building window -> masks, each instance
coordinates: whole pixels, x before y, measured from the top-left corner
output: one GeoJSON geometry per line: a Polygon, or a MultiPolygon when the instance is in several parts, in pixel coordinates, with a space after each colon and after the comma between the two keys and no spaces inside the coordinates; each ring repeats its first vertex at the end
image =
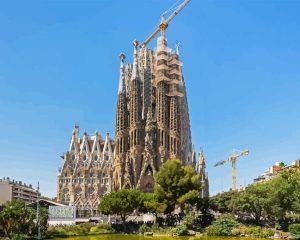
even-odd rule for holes
{"type": "Polygon", "coordinates": [[[72,155],[71,159],[74,161],[76,159],[75,155],[72,155]]]}
{"type": "Polygon", "coordinates": [[[83,157],[84,162],[87,158],[87,156],[85,154],[83,157]]]}
{"type": "Polygon", "coordinates": [[[94,160],[97,161],[98,160],[98,156],[96,155],[95,154],[94,160]]]}

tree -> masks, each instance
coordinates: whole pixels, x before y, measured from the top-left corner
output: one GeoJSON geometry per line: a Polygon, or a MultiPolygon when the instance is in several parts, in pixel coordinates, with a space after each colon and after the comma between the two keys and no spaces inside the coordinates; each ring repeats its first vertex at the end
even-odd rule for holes
{"type": "Polygon", "coordinates": [[[152,193],[142,193],[140,196],[140,200],[141,206],[139,210],[144,213],[153,213],[157,219],[158,214],[163,214],[166,208],[167,207],[165,203],[162,203],[158,201],[156,194],[152,193]]]}
{"type": "Polygon", "coordinates": [[[14,234],[18,235],[21,234],[26,234],[31,233],[35,225],[34,223],[35,215],[33,210],[29,208],[26,208],[25,204],[26,203],[20,200],[14,200],[10,202],[8,202],[5,204],[3,209],[0,213],[0,224],[2,229],[3,229],[5,236],[9,237],[9,238],[14,234]]]}
{"type": "Polygon", "coordinates": [[[279,224],[283,230],[286,230],[289,224],[300,221],[300,168],[297,166],[291,166],[281,171],[279,175],[266,182],[256,183],[249,186],[243,191],[222,193],[211,198],[213,209],[222,213],[227,212],[238,214],[241,219],[245,220],[245,216],[250,216],[256,225],[272,225],[279,224]]]}
{"type": "Polygon", "coordinates": [[[106,215],[118,215],[120,216],[123,223],[124,229],[125,232],[126,230],[126,220],[127,216],[131,214],[134,210],[138,209],[141,205],[141,197],[140,199],[141,192],[137,190],[133,189],[121,189],[121,190],[114,192],[112,192],[104,196],[101,202],[98,207],[101,213],[105,214],[106,215]]]}
{"type": "Polygon", "coordinates": [[[156,194],[158,202],[163,203],[166,205],[165,213],[171,213],[175,208],[177,206],[183,207],[188,204],[192,205],[196,203],[199,198],[201,188],[200,175],[195,173],[194,169],[190,166],[183,166],[180,160],[175,159],[173,160],[169,160],[162,164],[159,171],[155,175],[155,180],[156,184],[154,192],[156,194]]]}
{"type": "Polygon", "coordinates": [[[232,212],[237,214],[241,213],[246,214],[250,216],[254,219],[255,224],[261,225],[261,221],[266,219],[271,216],[269,215],[270,211],[271,204],[270,199],[270,190],[269,186],[265,183],[258,183],[253,185],[248,186],[245,190],[236,194],[235,198],[232,199],[231,206],[232,212]]]}
{"type": "Polygon", "coordinates": [[[230,191],[226,192],[220,193],[210,198],[211,206],[212,210],[222,213],[225,213],[232,212],[232,200],[237,197],[237,194],[239,194],[235,191],[230,191]]]}

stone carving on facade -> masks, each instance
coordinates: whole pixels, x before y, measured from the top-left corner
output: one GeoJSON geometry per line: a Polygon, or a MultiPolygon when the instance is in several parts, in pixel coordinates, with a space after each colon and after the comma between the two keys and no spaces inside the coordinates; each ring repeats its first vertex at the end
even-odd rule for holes
{"type": "Polygon", "coordinates": [[[111,172],[113,160],[114,141],[109,138],[108,132],[103,140],[97,131],[94,135],[89,135],[85,132],[82,139],[79,136],[79,127],[75,126],[72,135],[69,149],[62,157],[64,161],[63,165],[58,174],[58,180],[57,201],[64,204],[76,206],[77,212],[77,216],[92,216],[97,214],[97,208],[101,197],[111,191],[111,172]]]}
{"type": "Polygon", "coordinates": [[[134,40],[134,51],[133,64],[124,65],[125,55],[120,54],[120,75],[116,113],[115,148],[115,159],[113,169],[113,188],[118,189],[128,187],[138,188],[144,191],[152,191],[154,184],[153,175],[159,168],[162,163],[171,158],[176,158],[181,160],[185,164],[192,164],[192,148],[188,106],[184,81],[182,70],[182,63],[180,62],[178,52],[173,51],[167,47],[167,42],[165,34],[157,39],[157,48],[154,50],[144,47],[143,49],[138,47],[138,42],[134,40]]]}

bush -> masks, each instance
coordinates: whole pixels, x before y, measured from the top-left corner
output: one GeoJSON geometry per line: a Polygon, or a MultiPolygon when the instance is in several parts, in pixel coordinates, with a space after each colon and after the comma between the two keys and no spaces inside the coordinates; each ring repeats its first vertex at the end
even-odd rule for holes
{"type": "Polygon", "coordinates": [[[268,228],[262,228],[261,230],[260,237],[265,238],[273,237],[275,233],[276,232],[272,229],[268,228]]]}
{"type": "Polygon", "coordinates": [[[274,235],[274,230],[270,228],[262,228],[258,226],[239,226],[241,227],[232,229],[231,234],[231,235],[236,236],[248,236],[266,238],[273,237],[274,235]]]}
{"type": "Polygon", "coordinates": [[[28,238],[28,236],[23,234],[13,234],[11,238],[11,240],[27,240],[28,238]]]}
{"type": "Polygon", "coordinates": [[[240,236],[241,235],[241,231],[240,228],[234,228],[233,230],[232,228],[231,235],[234,236],[240,236]]]}
{"type": "Polygon", "coordinates": [[[212,236],[228,236],[232,235],[232,230],[240,225],[238,223],[231,214],[222,214],[218,219],[213,222],[211,226],[207,227],[206,232],[207,230],[207,235],[212,236]]]}
{"type": "Polygon", "coordinates": [[[260,236],[261,232],[261,227],[257,226],[242,226],[238,229],[240,230],[240,235],[252,236],[256,236],[256,237],[260,236]]]}
{"type": "Polygon", "coordinates": [[[145,224],[144,224],[140,226],[138,231],[139,231],[140,234],[144,234],[146,232],[151,232],[152,231],[150,227],[149,227],[145,224]]]}
{"type": "Polygon", "coordinates": [[[176,234],[180,236],[187,235],[188,231],[187,226],[185,224],[181,224],[181,225],[176,226],[175,231],[176,234]]]}
{"type": "Polygon", "coordinates": [[[156,223],[151,226],[153,227],[151,227],[153,232],[159,232],[160,230],[160,228],[158,224],[156,223]]]}
{"type": "Polygon", "coordinates": [[[85,223],[83,224],[75,225],[71,225],[53,226],[49,227],[45,235],[49,238],[59,237],[76,236],[80,236],[87,235],[92,234],[90,235],[97,234],[110,233],[114,233],[115,231],[110,224],[100,224],[96,225],[89,223],[85,223]]]}
{"type": "Polygon", "coordinates": [[[90,228],[90,233],[93,234],[101,234],[110,233],[114,233],[115,231],[110,224],[99,224],[90,228]]]}
{"type": "Polygon", "coordinates": [[[296,239],[300,239],[300,224],[290,224],[288,229],[292,236],[292,238],[296,239]]]}

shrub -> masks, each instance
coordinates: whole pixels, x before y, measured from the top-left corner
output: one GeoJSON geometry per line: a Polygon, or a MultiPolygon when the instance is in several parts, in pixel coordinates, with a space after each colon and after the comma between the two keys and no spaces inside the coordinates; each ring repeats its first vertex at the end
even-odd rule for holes
{"type": "Polygon", "coordinates": [[[62,236],[67,236],[67,231],[62,227],[51,226],[49,227],[48,228],[46,234],[47,237],[50,238],[62,236]]]}
{"type": "Polygon", "coordinates": [[[99,232],[98,228],[94,226],[95,227],[91,227],[90,229],[90,233],[95,233],[95,234],[99,232]]]}
{"type": "Polygon", "coordinates": [[[288,229],[292,236],[292,238],[296,239],[300,239],[300,224],[290,224],[288,229]]]}
{"type": "Polygon", "coordinates": [[[187,235],[188,231],[187,226],[185,224],[181,224],[181,225],[176,226],[175,231],[175,233],[179,235],[180,236],[187,235]]]}
{"type": "Polygon", "coordinates": [[[232,230],[240,225],[238,223],[231,214],[222,214],[218,219],[213,222],[211,226],[207,227],[207,234],[210,236],[228,236],[232,235],[232,230]]]}
{"type": "Polygon", "coordinates": [[[234,236],[240,236],[242,234],[240,228],[234,228],[233,230],[232,228],[231,235],[234,236]]]}
{"type": "Polygon", "coordinates": [[[160,228],[158,224],[156,223],[151,226],[153,227],[151,227],[153,232],[159,232],[160,230],[160,228]]]}
{"type": "Polygon", "coordinates": [[[275,232],[273,229],[269,228],[262,228],[261,230],[260,237],[265,238],[273,237],[275,232]]]}
{"type": "Polygon", "coordinates": [[[99,224],[90,228],[90,233],[95,234],[113,233],[115,232],[115,231],[111,225],[109,224],[99,224]]]}
{"type": "Polygon", "coordinates": [[[138,233],[144,234],[146,232],[150,232],[151,230],[152,229],[145,224],[144,224],[140,226],[138,231],[140,232],[138,233]]]}
{"type": "Polygon", "coordinates": [[[27,240],[28,239],[27,235],[21,234],[13,234],[11,238],[11,240],[27,240]]]}
{"type": "Polygon", "coordinates": [[[258,237],[259,236],[260,236],[261,231],[261,227],[257,226],[241,226],[240,229],[240,234],[245,235],[249,235],[258,237]]]}

